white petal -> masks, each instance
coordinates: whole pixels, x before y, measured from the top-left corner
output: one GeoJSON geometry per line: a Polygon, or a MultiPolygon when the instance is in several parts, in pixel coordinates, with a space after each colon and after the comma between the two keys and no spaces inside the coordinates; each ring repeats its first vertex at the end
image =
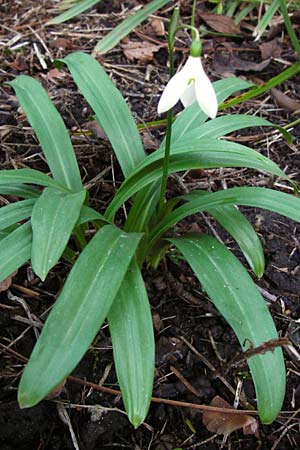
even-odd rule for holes
{"type": "Polygon", "coordinates": [[[182,70],[172,77],[165,88],[159,102],[157,109],[159,114],[167,111],[173,107],[178,101],[187,87],[190,76],[185,64],[182,70]]]}
{"type": "Polygon", "coordinates": [[[188,86],[181,96],[180,99],[184,107],[187,107],[193,104],[196,100],[195,85],[193,80],[188,86]]]}
{"type": "Polygon", "coordinates": [[[185,70],[190,74],[190,77],[195,78],[199,72],[199,70],[203,72],[204,71],[202,65],[200,57],[197,57],[189,56],[188,59],[185,64],[184,69],[185,70]]]}
{"type": "Polygon", "coordinates": [[[213,86],[209,79],[205,73],[201,65],[202,71],[198,71],[197,75],[195,79],[195,90],[196,96],[198,103],[201,108],[209,117],[213,119],[216,117],[218,109],[218,104],[216,94],[213,86]]]}

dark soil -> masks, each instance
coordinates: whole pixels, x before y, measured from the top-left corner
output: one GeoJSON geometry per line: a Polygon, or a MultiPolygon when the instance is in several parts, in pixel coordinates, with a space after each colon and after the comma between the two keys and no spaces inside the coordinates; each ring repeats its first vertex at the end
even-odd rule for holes
{"type": "MultiPolygon", "coordinates": [[[[300,356],[299,352],[300,338],[300,259],[299,224],[269,212],[244,208],[245,212],[255,227],[263,243],[266,260],[266,273],[259,283],[275,321],[280,336],[291,339],[291,346],[284,348],[287,370],[287,389],[283,410],[272,425],[259,425],[259,437],[235,432],[226,439],[211,433],[203,426],[201,414],[193,409],[153,403],[144,424],[135,431],[123,412],[122,399],[81,384],[80,379],[118,389],[108,327],[104,325],[84,358],[72,374],[79,382],[69,380],[58,397],[44,401],[34,408],[20,410],[16,398],[18,382],[26,359],[30,356],[39,329],[62,286],[69,268],[67,263],[59,263],[43,283],[33,275],[30,265],[20,269],[9,290],[0,294],[0,333],[2,358],[0,362],[0,450],[64,450],[76,448],[76,441],[81,450],[109,449],[170,450],[177,448],[214,450],[224,448],[235,450],[259,449],[284,450],[300,448],[299,418],[300,402],[300,356]],[[69,423],[61,417],[63,406],[69,417],[69,423]]],[[[58,13],[55,1],[1,1],[0,6],[1,27],[0,68],[1,82],[9,81],[19,74],[31,75],[41,81],[62,115],[70,131],[85,184],[89,183],[101,170],[105,172],[102,179],[92,182],[91,195],[92,203],[101,213],[122,178],[107,141],[92,135],[80,135],[76,130],[85,129],[91,113],[66,71],[60,79],[50,60],[62,57],[75,50],[92,51],[97,41],[126,16],[130,8],[142,3],[134,0],[123,2],[101,1],[96,8],[65,24],[45,28],[45,22],[58,13]],[[46,66],[42,67],[35,47],[43,56],[46,66]]],[[[241,382],[240,400],[249,402],[255,408],[255,393],[247,366],[231,368],[226,374],[226,384],[214,376],[201,355],[217,370],[226,365],[241,349],[232,330],[211,304],[188,266],[179,260],[166,258],[156,271],[151,270],[144,273],[151,305],[156,335],[156,369],[154,396],[188,402],[208,404],[216,394],[233,404],[236,387],[241,382]],[[182,376],[198,392],[197,396],[182,381],[182,376]]],[[[163,86],[168,78],[165,38],[156,36],[148,22],[129,36],[132,41],[146,40],[162,44],[161,48],[149,62],[128,61],[119,45],[100,60],[129,103],[138,123],[157,119],[156,106],[163,86]]],[[[11,89],[3,83],[0,88],[0,109],[1,169],[28,167],[47,171],[38,143],[22,112],[11,89]]],[[[218,54],[222,45],[235,49],[233,53],[249,63],[261,61],[259,43],[254,43],[250,31],[257,22],[254,15],[245,21],[248,26],[239,37],[207,36],[204,40],[207,69],[213,80],[232,74],[233,68],[221,66],[218,54]]],[[[277,134],[266,134],[265,130],[251,129],[230,137],[243,143],[245,134],[254,136],[247,143],[279,164],[295,181],[299,181],[299,127],[292,130],[293,144],[289,145],[277,134]]],[[[267,175],[248,170],[225,169],[189,173],[183,180],[185,189],[208,188],[212,190],[235,186],[273,186],[287,191],[288,186],[279,186],[267,175]]],[[[268,94],[233,108],[232,112],[258,113],[269,120],[282,126],[295,120],[296,116],[282,107],[268,94]]],[[[281,56],[273,59],[261,72],[235,69],[233,74],[252,80],[268,80],[295,61],[295,55],[286,36],[280,39],[281,56]]],[[[203,215],[195,216],[181,224],[183,230],[201,230],[219,234],[225,243],[241,258],[235,243],[210,218],[203,215]]],[[[142,133],[146,147],[150,152],[162,138],[164,129],[150,129],[142,133]]],[[[285,82],[280,89],[292,98],[299,99],[300,89],[299,79],[295,77],[285,82]]],[[[176,54],[176,65],[180,63],[188,50],[188,36],[183,32],[177,45],[181,48],[176,54]]],[[[171,13],[170,6],[156,14],[166,25],[171,13]]],[[[169,195],[183,188],[171,177],[169,184],[169,195]]],[[[181,2],[184,14],[189,14],[191,2],[181,2]]],[[[213,6],[207,2],[200,2],[202,12],[213,6]]],[[[272,37],[263,38],[261,42],[268,42],[272,37]]],[[[2,205],[7,200],[1,197],[2,205]]]]}

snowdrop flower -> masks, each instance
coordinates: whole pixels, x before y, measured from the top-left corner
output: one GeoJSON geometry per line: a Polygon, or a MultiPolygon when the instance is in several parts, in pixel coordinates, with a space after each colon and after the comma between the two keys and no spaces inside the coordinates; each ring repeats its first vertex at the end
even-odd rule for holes
{"type": "Polygon", "coordinates": [[[200,56],[194,56],[190,54],[182,70],[172,77],[165,88],[158,104],[158,113],[160,114],[167,111],[173,107],[178,101],[180,99],[184,106],[187,107],[197,101],[200,107],[206,115],[213,119],[217,116],[218,104],[215,91],[212,84],[204,71],[200,56]]]}

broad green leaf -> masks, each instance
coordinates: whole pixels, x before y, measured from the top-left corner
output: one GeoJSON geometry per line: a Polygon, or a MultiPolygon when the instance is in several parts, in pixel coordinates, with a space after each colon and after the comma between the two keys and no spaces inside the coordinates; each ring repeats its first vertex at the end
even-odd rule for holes
{"type": "Polygon", "coordinates": [[[50,169],[55,180],[71,191],[79,191],[83,189],[79,170],[72,144],[64,123],[59,113],[41,84],[35,79],[25,75],[21,75],[9,83],[15,91],[21,106],[36,134],[40,143],[50,169]]]}
{"type": "Polygon", "coordinates": [[[164,218],[152,231],[149,240],[150,246],[172,226],[184,218],[192,214],[203,211],[207,211],[216,207],[227,205],[239,205],[257,207],[275,212],[296,221],[300,221],[300,199],[292,195],[270,189],[253,187],[242,187],[238,188],[233,188],[213,193],[208,193],[203,195],[203,192],[199,195],[194,191],[182,197],[189,202],[179,207],[164,218]]]}
{"type": "Polygon", "coordinates": [[[159,189],[160,185],[160,181],[156,181],[137,193],[132,206],[131,207],[124,227],[125,231],[131,231],[140,232],[145,231],[145,227],[147,226],[150,219],[154,213],[158,203],[160,190],[159,189]],[[140,202],[135,200],[139,200],[140,198],[140,202]]]}
{"type": "MultiPolygon", "coordinates": [[[[135,213],[129,213],[127,226],[131,230],[143,230],[153,213],[155,199],[159,198],[160,186],[160,181],[158,180],[149,187],[143,189],[135,196],[132,208],[135,213]],[[135,223],[133,219],[134,215],[140,218],[139,221],[138,228],[135,228],[135,223]],[[152,191],[151,201],[152,207],[149,207],[149,191],[152,191]]],[[[183,110],[173,124],[172,129],[172,142],[175,142],[197,127],[204,123],[207,117],[200,108],[198,104],[195,104],[190,107],[183,110]]],[[[235,92],[252,86],[252,84],[238,78],[229,78],[217,81],[213,83],[219,103],[223,102],[226,98],[235,92]]],[[[165,138],[157,151],[164,151],[165,147],[165,138]]]]}
{"type": "MultiPolygon", "coordinates": [[[[261,295],[245,269],[235,256],[215,238],[203,234],[199,236],[191,236],[180,239],[169,239],[181,251],[213,303],[234,330],[243,349],[247,349],[251,346],[257,347],[267,341],[278,338],[278,335],[273,320],[261,295]]],[[[285,369],[283,356],[281,348],[277,348],[264,354],[252,356],[248,361],[255,387],[260,418],[263,423],[270,423],[275,420],[281,408],[285,392],[285,369]]]]}
{"type": "Polygon", "coordinates": [[[82,191],[77,193],[70,193],[66,194],[52,188],[46,188],[40,197],[36,202],[33,208],[31,221],[33,234],[31,259],[34,272],[44,281],[50,269],[57,263],[63,252],[70,238],[73,229],[79,217],[81,208],[86,196],[86,191],[82,191]]]}
{"type": "Polygon", "coordinates": [[[243,214],[235,206],[225,205],[224,206],[206,210],[235,240],[238,244],[251,268],[257,277],[261,278],[264,272],[264,254],[261,242],[252,226],[243,214]]]}
{"type": "Polygon", "coordinates": [[[238,130],[251,127],[265,126],[274,127],[278,129],[284,136],[288,140],[290,140],[290,134],[285,131],[284,129],[273,124],[267,120],[257,116],[245,115],[239,114],[234,115],[227,115],[218,117],[203,124],[195,128],[186,134],[182,139],[203,138],[214,138],[216,139],[238,130]]]}
{"type": "Polygon", "coordinates": [[[31,238],[32,240],[31,225],[29,221],[17,228],[5,237],[0,241],[0,252],[1,256],[0,261],[0,283],[29,260],[31,255],[31,238]]]}
{"type": "MultiPolygon", "coordinates": [[[[3,184],[5,189],[8,193],[8,184],[14,184],[18,186],[23,183],[28,184],[35,184],[43,186],[51,186],[66,192],[67,190],[66,188],[48,176],[39,171],[32,169],[13,169],[9,170],[0,170],[0,191],[3,184]]],[[[11,191],[13,193],[13,187],[11,191]]]]}
{"type": "Polygon", "coordinates": [[[20,201],[3,206],[0,209],[0,229],[2,230],[23,220],[27,218],[31,215],[33,207],[36,201],[35,199],[30,199],[28,200],[20,201]]]}
{"type": "Polygon", "coordinates": [[[40,190],[32,186],[29,186],[25,184],[0,184],[0,195],[11,195],[23,198],[36,198],[40,196],[41,192],[40,190]]]}
{"type": "Polygon", "coordinates": [[[124,20],[116,27],[95,46],[95,51],[103,54],[107,52],[111,49],[116,45],[125,37],[136,27],[141,23],[151,14],[165,5],[171,1],[169,0],[153,0],[148,4],[135,13],[131,16],[124,20]]]}
{"type": "Polygon", "coordinates": [[[100,229],[78,257],[56,302],[43,328],[41,335],[36,344],[24,372],[19,386],[18,399],[21,408],[34,406],[60,384],[76,366],[87,350],[104,320],[121,285],[141,236],[137,234],[126,234],[110,224],[100,229]]]}
{"type": "Polygon", "coordinates": [[[129,175],[138,163],[144,159],[145,155],[141,140],[136,126],[131,113],[125,101],[120,92],[114,85],[101,65],[92,57],[82,52],[77,52],[70,55],[61,61],[67,65],[79,89],[94,111],[98,120],[108,137],[118,160],[125,177],[129,175]]]}
{"type": "MultiPolygon", "coordinates": [[[[169,168],[169,173],[199,168],[204,169],[222,167],[246,167],[269,172],[290,181],[286,174],[274,163],[270,160],[254,150],[236,143],[220,140],[201,140],[192,139],[190,140],[182,140],[175,142],[171,149],[169,168]]],[[[111,220],[119,207],[139,190],[161,177],[161,169],[164,155],[159,152],[155,152],[147,157],[136,169],[131,176],[124,181],[116,195],[107,209],[105,217],[111,220]]]]}
{"type": "Polygon", "coordinates": [[[144,421],[150,405],[153,385],[154,369],[154,360],[155,348],[152,318],[147,294],[141,273],[134,258],[124,278],[120,289],[109,311],[108,318],[109,327],[112,339],[114,358],[119,384],[121,388],[123,401],[130,421],[136,428],[144,421]]]}
{"type": "Polygon", "coordinates": [[[48,22],[47,23],[46,25],[54,25],[62,23],[69,20],[90,8],[101,1],[102,0],[81,0],[71,8],[66,11],[48,22]]]}
{"type": "Polygon", "coordinates": [[[16,229],[20,227],[20,225],[15,225],[17,224],[13,225],[12,225],[2,230],[0,230],[0,240],[4,239],[6,237],[12,232],[16,230],[16,229]]]}
{"type": "Polygon", "coordinates": [[[99,221],[106,223],[108,223],[108,222],[103,215],[99,213],[95,210],[85,205],[83,205],[81,209],[80,214],[78,221],[76,225],[81,225],[88,222],[99,221]]]}

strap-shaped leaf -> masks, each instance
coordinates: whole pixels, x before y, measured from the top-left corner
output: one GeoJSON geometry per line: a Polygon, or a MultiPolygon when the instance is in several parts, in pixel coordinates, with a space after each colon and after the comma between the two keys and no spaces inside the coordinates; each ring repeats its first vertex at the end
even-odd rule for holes
{"type": "Polygon", "coordinates": [[[81,225],[88,222],[99,221],[103,222],[104,223],[108,223],[108,222],[103,215],[99,213],[95,210],[85,205],[83,205],[80,212],[80,216],[76,225],[81,225]]]}
{"type": "Polygon", "coordinates": [[[30,216],[34,205],[36,201],[35,199],[30,199],[28,200],[20,201],[4,206],[0,208],[0,230],[4,230],[6,228],[11,226],[29,217],[30,216]]]}
{"type": "Polygon", "coordinates": [[[120,287],[141,236],[137,234],[126,234],[110,224],[100,229],[78,257],[56,302],[44,326],[40,337],[32,353],[24,372],[19,386],[18,399],[21,407],[27,407],[34,406],[65,379],[78,363],[90,345],[104,320],[120,287]]]}
{"type": "MultiPolygon", "coordinates": [[[[257,234],[250,223],[244,215],[236,206],[230,205],[222,205],[224,206],[208,209],[207,211],[235,240],[238,244],[250,266],[258,278],[261,278],[264,272],[264,255],[262,246],[257,234]]],[[[197,191],[197,195],[198,199],[202,195],[208,195],[207,191],[197,191]]]]}
{"type": "Polygon", "coordinates": [[[147,226],[149,221],[156,209],[158,203],[160,190],[160,181],[156,181],[143,189],[137,193],[132,206],[131,207],[124,227],[125,231],[133,231],[140,232],[145,231],[145,227],[147,226]]]}
{"type": "MultiPolygon", "coordinates": [[[[245,269],[235,256],[215,238],[205,235],[191,236],[181,239],[169,239],[180,250],[192,268],[203,287],[216,307],[234,330],[244,351],[252,345],[256,347],[267,341],[278,337],[273,320],[261,295],[245,269]]],[[[281,348],[276,348],[275,350],[251,357],[248,361],[255,387],[260,418],[263,423],[270,423],[276,418],[281,408],[285,392],[285,367],[281,348]]]]}
{"type": "MultiPolygon", "coordinates": [[[[129,213],[127,226],[131,230],[143,230],[153,213],[153,207],[149,209],[149,196],[148,191],[150,190],[154,193],[151,197],[152,204],[154,204],[155,198],[159,196],[160,188],[160,182],[156,180],[156,182],[144,189],[138,192],[134,199],[132,209],[135,213],[129,213]],[[139,221],[138,228],[135,228],[135,224],[133,220],[134,215],[140,218],[139,221]]],[[[200,108],[198,104],[196,104],[183,110],[182,112],[173,124],[172,131],[172,143],[183,137],[188,133],[205,122],[207,117],[200,108]]],[[[219,103],[223,102],[226,98],[235,92],[252,86],[251,84],[238,78],[229,78],[217,81],[213,83],[219,103]]],[[[165,138],[158,150],[164,152],[165,144],[165,138]]]]}
{"type": "Polygon", "coordinates": [[[154,369],[154,356],[155,350],[152,318],[147,294],[141,273],[135,260],[133,260],[125,276],[120,289],[109,311],[108,317],[108,321],[112,339],[114,358],[119,384],[121,388],[123,399],[129,419],[134,426],[138,427],[144,420],[148,411],[151,399],[153,385],[154,369]]]}
{"type": "Polygon", "coordinates": [[[238,244],[250,266],[257,277],[261,278],[264,272],[264,255],[262,246],[257,234],[243,213],[241,213],[237,207],[229,205],[223,205],[225,206],[209,209],[207,211],[235,240],[238,244]]]}
{"type": "MultiPolygon", "coordinates": [[[[50,177],[46,175],[39,171],[32,169],[13,169],[9,170],[0,170],[0,191],[1,189],[1,185],[4,185],[4,188],[8,194],[9,192],[7,186],[10,184],[15,184],[18,186],[23,183],[26,184],[35,184],[43,186],[50,186],[55,187],[60,190],[67,191],[67,189],[62,185],[57,182],[50,177]]],[[[13,193],[13,187],[11,191],[13,193]]]]}
{"type": "Polygon", "coordinates": [[[71,54],[61,61],[67,65],[79,89],[94,111],[98,120],[108,137],[121,167],[125,177],[129,175],[138,163],[144,159],[145,155],[141,140],[136,126],[131,113],[124,99],[119,91],[112,82],[101,65],[92,57],[82,52],[77,52],[71,54]]]}
{"type": "MultiPolygon", "coordinates": [[[[174,144],[172,148],[172,152],[170,156],[169,173],[199,168],[206,169],[220,167],[246,167],[269,172],[290,181],[286,174],[273,162],[256,151],[242,145],[221,140],[194,140],[179,141],[174,144]]],[[[118,192],[107,209],[105,216],[111,221],[119,207],[139,190],[161,177],[161,170],[164,154],[156,152],[148,156],[137,168],[130,177],[125,180],[121,186],[118,192]]]]}
{"type": "Polygon", "coordinates": [[[227,115],[218,117],[203,124],[195,128],[187,133],[183,138],[190,139],[194,138],[198,139],[203,138],[214,138],[216,139],[238,130],[251,127],[266,126],[278,128],[285,136],[288,140],[290,135],[285,130],[280,127],[278,127],[267,120],[257,116],[237,114],[235,115],[227,115]]]}
{"type": "Polygon", "coordinates": [[[119,25],[115,28],[96,45],[95,51],[103,54],[107,52],[111,49],[116,45],[125,37],[137,26],[142,22],[151,14],[162,7],[166,4],[170,2],[170,0],[154,0],[135,13],[126,19],[119,25]]]}
{"type": "Polygon", "coordinates": [[[256,37],[256,40],[260,39],[267,27],[270,23],[273,17],[276,12],[280,7],[280,0],[273,0],[270,4],[262,18],[260,20],[254,31],[253,35],[256,37]]]}
{"type": "Polygon", "coordinates": [[[53,25],[62,23],[67,21],[78,15],[101,1],[102,0],[81,0],[76,4],[72,7],[63,13],[46,23],[49,25],[53,25]]]}
{"type": "Polygon", "coordinates": [[[300,199],[292,195],[270,189],[251,187],[243,187],[239,188],[233,188],[213,193],[199,194],[195,191],[182,197],[189,202],[179,207],[164,218],[152,231],[149,238],[150,246],[170,228],[175,224],[184,218],[192,214],[203,211],[207,211],[216,207],[227,205],[236,205],[251,206],[266,209],[290,218],[296,221],[300,221],[300,199]]]}
{"type": "Polygon", "coordinates": [[[30,221],[17,228],[5,237],[0,241],[0,252],[1,256],[0,261],[0,282],[1,282],[20,267],[24,264],[30,259],[31,251],[31,241],[32,237],[31,226],[30,221]]]}
{"type": "Polygon", "coordinates": [[[63,252],[70,238],[72,231],[75,226],[80,214],[80,211],[86,195],[85,191],[72,194],[66,194],[52,188],[46,188],[40,197],[36,202],[33,208],[31,221],[33,234],[31,259],[34,272],[44,281],[50,269],[57,263],[63,252]]]}
{"type": "Polygon", "coordinates": [[[19,183],[21,184],[0,184],[0,195],[12,195],[23,198],[36,198],[40,196],[41,192],[37,188],[23,184],[19,183]]]}
{"type": "Polygon", "coordinates": [[[14,89],[21,106],[36,134],[40,143],[50,169],[55,180],[71,191],[79,191],[83,189],[79,170],[75,155],[72,146],[71,141],[64,123],[59,113],[50,99],[47,93],[38,81],[28,76],[22,75],[9,83],[14,89]]]}

